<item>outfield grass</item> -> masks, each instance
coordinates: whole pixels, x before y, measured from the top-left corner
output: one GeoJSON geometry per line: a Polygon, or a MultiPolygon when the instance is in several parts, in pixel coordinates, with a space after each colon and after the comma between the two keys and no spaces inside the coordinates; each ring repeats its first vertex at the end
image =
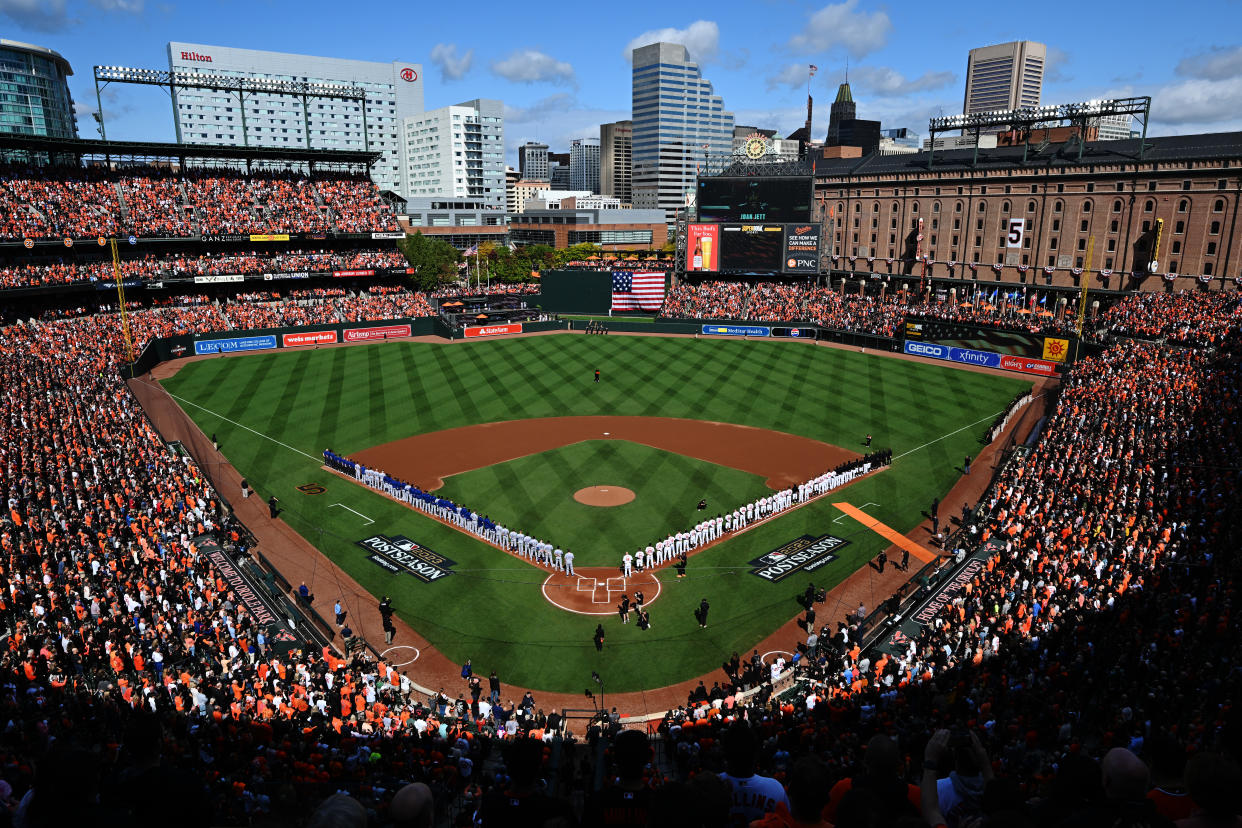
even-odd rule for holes
{"type": "Polygon", "coordinates": [[[460,503],[486,503],[486,514],[498,522],[552,542],[574,552],[577,566],[619,566],[622,555],[703,521],[696,504],[704,497],[714,508],[748,502],[771,492],[760,476],[623,440],[590,440],[446,478],[437,494],[460,503]],[[576,502],[571,495],[580,488],[605,485],[628,487],[637,497],[628,504],[603,509],[576,502]]]}
{"type": "MultiPolygon", "coordinates": [[[[276,352],[195,362],[164,383],[205,432],[218,434],[225,455],[261,496],[281,497],[285,519],[372,592],[392,595],[397,612],[456,662],[471,656],[478,670],[496,669],[503,680],[536,688],[579,693],[592,669],[604,675],[610,692],[652,688],[715,670],[731,651],[747,649],[798,611],[793,599],[805,585],[804,575],[773,585],[750,574],[746,562],[800,534],[833,534],[850,540],[837,561],[815,572],[816,585],[832,587],[888,544],[841,513],[830,503],[841,497],[903,533],[921,520],[920,511],[955,482],[963,455],[977,455],[980,436],[1004,405],[1031,382],[804,343],[555,335],[448,345],[398,342],[343,348],[276,352]],[[413,434],[490,421],[564,415],[637,415],[693,418],[772,428],[859,450],[863,434],[894,451],[894,467],[694,557],[684,582],[664,574],[665,592],[651,608],[653,628],[645,634],[608,616],[606,651],[596,654],[590,637],[599,618],[569,614],[546,603],[539,590],[545,573],[318,468],[324,447],[346,454],[413,434]],[[426,584],[406,575],[394,576],[367,560],[357,541],[375,532],[409,536],[456,561],[455,576],[426,584]],[[711,626],[700,631],[691,614],[703,596],[712,602],[711,626]],[[313,481],[328,488],[324,495],[305,496],[294,487],[313,481]],[[599,367],[604,381],[592,388],[592,373],[599,367]]],[[[486,502],[466,502],[485,513],[503,500],[539,502],[536,493],[493,491],[478,487],[486,502]]],[[[597,481],[559,478],[562,497],[597,481]]],[[[853,608],[827,608],[825,621],[853,608]]]]}

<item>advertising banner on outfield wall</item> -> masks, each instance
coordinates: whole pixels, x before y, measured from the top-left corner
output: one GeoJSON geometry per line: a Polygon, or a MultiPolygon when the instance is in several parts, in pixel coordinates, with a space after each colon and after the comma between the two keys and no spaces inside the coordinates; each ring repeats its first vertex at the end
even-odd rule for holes
{"type": "Polygon", "coordinates": [[[193,280],[195,284],[232,283],[243,282],[245,277],[241,274],[217,274],[215,275],[205,275],[195,276],[193,280]]]}
{"type": "Polygon", "coordinates": [[[344,329],[344,342],[357,342],[406,337],[411,336],[411,325],[390,325],[375,327],[344,329]]]}
{"type": "Polygon", "coordinates": [[[338,342],[338,333],[332,330],[308,332],[288,333],[282,335],[282,343],[284,347],[297,347],[324,344],[334,344],[338,342]]]}
{"type": "Polygon", "coordinates": [[[1001,367],[1001,358],[999,354],[925,342],[914,342],[907,340],[904,345],[904,352],[908,354],[927,357],[966,364],[997,368],[1001,367]]]}
{"type": "Polygon", "coordinates": [[[354,270],[350,270],[332,271],[332,276],[340,278],[347,277],[362,277],[373,276],[376,272],[372,269],[358,269],[354,270]]]}
{"type": "Polygon", "coordinates": [[[1006,355],[1001,358],[1001,368],[1024,373],[1037,374],[1043,376],[1056,376],[1057,368],[1056,363],[1034,358],[1006,355]]]}
{"type": "Polygon", "coordinates": [[[202,355],[277,348],[277,340],[275,335],[261,335],[259,336],[237,337],[195,341],[194,345],[196,354],[202,355]]]}
{"type": "Polygon", "coordinates": [[[706,325],[702,326],[702,333],[706,335],[741,336],[767,337],[771,335],[771,328],[763,326],[706,325]]]}
{"type": "Polygon", "coordinates": [[[465,338],[481,337],[485,336],[507,334],[519,334],[523,332],[523,326],[520,322],[500,325],[467,327],[463,329],[465,338]]]}
{"type": "Polygon", "coordinates": [[[789,274],[814,274],[819,272],[820,227],[816,224],[790,224],[785,226],[784,243],[783,272],[789,274]]]}
{"type": "Polygon", "coordinates": [[[811,340],[816,340],[817,330],[814,328],[782,327],[773,327],[770,334],[774,337],[800,338],[811,340]]]}

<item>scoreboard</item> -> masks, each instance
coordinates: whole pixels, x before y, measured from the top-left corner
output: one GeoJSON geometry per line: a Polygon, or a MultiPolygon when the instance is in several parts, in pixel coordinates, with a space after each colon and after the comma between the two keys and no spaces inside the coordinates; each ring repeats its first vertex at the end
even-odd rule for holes
{"type": "Polygon", "coordinates": [[[698,180],[697,197],[698,221],[705,223],[808,223],[812,216],[812,178],[808,176],[754,177],[703,177],[698,180]]]}

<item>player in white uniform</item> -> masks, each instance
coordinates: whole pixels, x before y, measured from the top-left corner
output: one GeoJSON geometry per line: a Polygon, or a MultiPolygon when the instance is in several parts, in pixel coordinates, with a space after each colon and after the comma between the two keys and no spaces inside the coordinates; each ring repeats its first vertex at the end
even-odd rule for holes
{"type": "Polygon", "coordinates": [[[632,570],[633,556],[627,552],[623,557],[623,575],[628,578],[632,576],[632,570]]]}
{"type": "Polygon", "coordinates": [[[564,558],[565,574],[570,576],[574,575],[573,563],[574,555],[571,551],[565,551],[564,558]]]}
{"type": "Polygon", "coordinates": [[[554,554],[554,567],[558,570],[564,570],[564,553],[562,549],[556,547],[554,554]]]}

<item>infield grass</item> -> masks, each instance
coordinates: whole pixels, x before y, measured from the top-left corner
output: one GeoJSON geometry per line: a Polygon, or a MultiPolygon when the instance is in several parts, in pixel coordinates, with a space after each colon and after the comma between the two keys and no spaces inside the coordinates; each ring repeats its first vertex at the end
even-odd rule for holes
{"type": "MultiPolygon", "coordinates": [[[[744,651],[799,612],[793,598],[806,586],[805,574],[774,585],[750,574],[747,562],[801,534],[833,534],[848,540],[838,560],[815,571],[815,584],[831,588],[889,544],[831,506],[842,498],[903,533],[922,520],[921,511],[958,479],[963,456],[978,454],[980,437],[998,412],[1030,381],[796,342],[748,342],[649,337],[556,335],[442,345],[407,342],[217,358],[191,363],[164,384],[205,432],[218,434],[224,454],[262,497],[281,497],[285,520],[372,592],[392,595],[397,612],[453,661],[473,657],[476,671],[496,670],[504,682],[580,694],[595,669],[614,692],[656,688],[714,670],[733,650],[744,651]],[[493,421],[565,415],[639,415],[713,420],[781,430],[862,452],[863,435],[894,451],[894,467],[693,557],[685,581],[663,571],[664,594],[650,607],[654,627],[645,633],[608,615],[606,650],[596,654],[590,638],[599,617],[573,615],[547,604],[539,590],[546,573],[320,469],[324,447],[346,454],[418,433],[493,421]],[[408,536],[455,560],[454,575],[426,584],[407,575],[394,576],[371,562],[355,542],[374,533],[408,536]],[[711,624],[700,630],[691,613],[703,596],[711,601],[711,624]],[[306,497],[294,487],[311,482],[326,486],[326,494],[306,497]],[[604,381],[592,386],[596,367],[604,381]]],[[[470,506],[482,512],[539,503],[544,496],[519,478],[497,487],[465,480],[470,506]]],[[[558,484],[564,502],[578,489],[600,481],[552,474],[540,486],[558,484]]],[[[837,620],[853,607],[826,607],[823,621],[837,620]]],[[[591,528],[583,526],[576,542],[587,550],[591,528]]],[[[647,485],[622,483],[647,498],[647,485]]],[[[736,492],[735,505],[750,499],[749,489],[736,492]]],[[[867,603],[869,609],[888,596],[876,592],[867,603]]]]}
{"type": "Polygon", "coordinates": [[[737,505],[772,493],[760,476],[624,440],[591,440],[448,477],[437,494],[460,503],[485,503],[488,517],[574,552],[578,566],[618,566],[624,554],[702,522],[706,516],[696,510],[701,497],[714,509],[737,505]],[[575,490],[591,486],[622,486],[637,495],[631,503],[605,508],[586,505],[573,500],[575,490]]]}

